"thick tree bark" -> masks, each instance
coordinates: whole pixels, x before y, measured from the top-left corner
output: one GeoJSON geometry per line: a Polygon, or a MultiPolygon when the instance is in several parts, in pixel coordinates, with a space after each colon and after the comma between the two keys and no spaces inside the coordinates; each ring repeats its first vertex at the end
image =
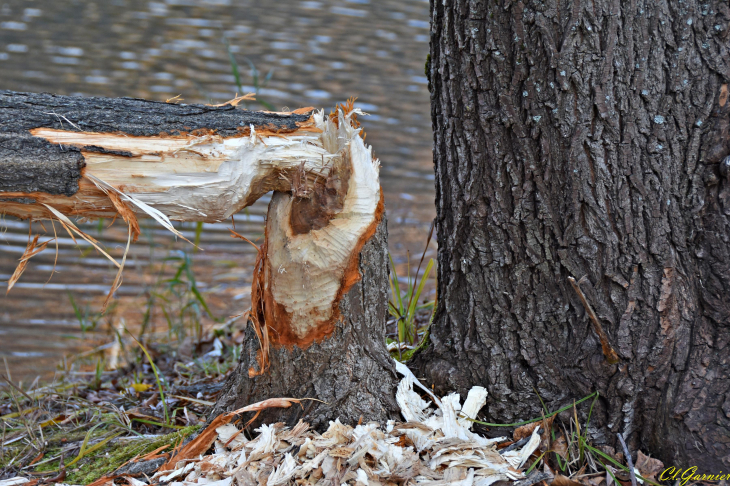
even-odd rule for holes
{"type": "Polygon", "coordinates": [[[379,164],[361,138],[357,116],[351,102],[338,108],[335,116],[304,109],[289,113],[251,112],[235,109],[235,102],[220,106],[167,104],[133,99],[74,98],[61,96],[0,92],[0,213],[31,219],[57,219],[63,222],[66,216],[101,217],[121,215],[134,231],[137,216],[151,215],[164,223],[166,218],[184,221],[221,221],[273,190],[267,221],[266,240],[260,251],[252,297],[251,324],[240,369],[217,409],[275,397],[313,398],[327,403],[307,402],[305,412],[288,410],[292,420],[301,416],[322,426],[338,417],[350,420],[388,418],[398,410],[394,402],[395,374],[385,346],[384,329],[387,307],[387,244],[382,193],[379,182],[379,164]]]}
{"type": "Polygon", "coordinates": [[[727,2],[568,1],[432,1],[430,72],[438,219],[439,302],[429,348],[414,361],[422,376],[441,392],[481,385],[489,389],[488,416],[494,421],[508,422],[541,414],[534,387],[552,410],[597,390],[602,395],[591,418],[590,433],[594,442],[615,445],[618,432],[629,438],[630,448],[651,452],[673,466],[697,465],[700,471],[726,470],[730,465],[730,189],[725,158],[730,152],[730,105],[727,101],[730,59],[728,48],[729,8],[727,2]],[[586,309],[590,306],[607,337],[602,344],[586,309]],[[574,277],[588,305],[584,305],[567,277],[574,277]]]}

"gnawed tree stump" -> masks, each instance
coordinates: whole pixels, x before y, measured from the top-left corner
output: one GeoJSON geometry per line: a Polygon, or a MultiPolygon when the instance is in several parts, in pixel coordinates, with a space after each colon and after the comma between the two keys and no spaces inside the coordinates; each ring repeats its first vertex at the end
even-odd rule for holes
{"type": "Polygon", "coordinates": [[[317,398],[302,409],[285,411],[290,422],[302,417],[320,426],[337,417],[347,420],[384,420],[398,412],[392,393],[396,377],[384,342],[387,294],[387,243],[382,194],[378,178],[379,164],[363,141],[352,102],[342,106],[332,116],[308,108],[286,113],[254,112],[236,109],[234,102],[216,106],[161,103],[135,99],[82,98],[0,91],[0,212],[28,220],[61,219],[65,216],[92,218],[122,216],[130,227],[130,235],[139,232],[136,217],[149,215],[164,223],[169,220],[214,222],[224,220],[274,190],[268,213],[265,242],[260,250],[252,292],[251,323],[239,369],[216,408],[220,410],[272,397],[317,398]]]}
{"type": "Polygon", "coordinates": [[[342,423],[355,423],[362,419],[383,422],[399,413],[393,394],[395,383],[395,371],[390,357],[384,346],[387,295],[388,261],[386,238],[386,224],[383,220],[361,251],[357,269],[362,276],[341,299],[336,310],[340,317],[332,321],[331,337],[303,346],[291,342],[286,330],[282,333],[283,345],[276,328],[270,331],[270,336],[274,342],[268,356],[270,372],[262,372],[261,350],[252,325],[247,328],[242,355],[238,368],[231,376],[211,416],[271,397],[285,396],[296,397],[314,397],[325,402],[305,401],[288,409],[268,409],[258,419],[269,423],[283,421],[291,425],[301,418],[318,428],[326,428],[328,421],[339,418],[342,423]]]}

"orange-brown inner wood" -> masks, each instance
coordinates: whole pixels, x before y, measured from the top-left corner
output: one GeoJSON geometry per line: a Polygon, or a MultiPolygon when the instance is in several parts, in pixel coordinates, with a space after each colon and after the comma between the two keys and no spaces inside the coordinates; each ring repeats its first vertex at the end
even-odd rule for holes
{"type": "MultiPolygon", "coordinates": [[[[316,342],[320,342],[328,337],[334,332],[337,322],[342,320],[339,305],[342,299],[352,287],[356,283],[360,281],[362,277],[359,270],[360,254],[364,245],[373,237],[382,219],[384,211],[384,200],[382,190],[373,221],[358,241],[351,255],[340,283],[340,289],[332,304],[332,312],[329,318],[321,321],[309,332],[303,336],[299,336],[292,327],[290,314],[283,305],[275,301],[270,288],[264,286],[263,293],[263,319],[269,333],[270,342],[277,347],[284,346],[291,349],[295,346],[305,349],[316,342]]],[[[261,270],[267,273],[262,280],[269,281],[272,270],[269,263],[265,262],[261,270]]],[[[260,303],[253,301],[253,308],[260,308],[260,303]]],[[[254,283],[258,280],[255,276],[254,283]]]]}

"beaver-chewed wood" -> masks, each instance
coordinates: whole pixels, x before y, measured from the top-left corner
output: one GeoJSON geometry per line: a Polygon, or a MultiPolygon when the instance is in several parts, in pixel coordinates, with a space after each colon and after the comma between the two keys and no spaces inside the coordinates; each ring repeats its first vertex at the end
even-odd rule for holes
{"type": "MultiPolygon", "coordinates": [[[[218,106],[163,103],[134,99],[85,98],[0,91],[0,213],[27,219],[58,219],[61,215],[89,218],[122,216],[133,229],[137,216],[151,215],[160,220],[216,222],[224,220],[270,191],[274,191],[268,214],[265,242],[260,251],[252,297],[252,321],[257,332],[256,366],[242,365],[247,377],[278,381],[282,386],[268,390],[275,393],[301,390],[283,356],[298,356],[319,349],[345,349],[356,334],[371,345],[353,360],[377,366],[381,372],[367,371],[390,391],[392,373],[383,337],[387,281],[385,236],[375,237],[378,226],[384,227],[384,206],[379,180],[379,163],[363,140],[352,102],[330,115],[308,108],[283,113],[253,112],[236,108],[234,102],[218,106]],[[375,264],[386,266],[370,273],[380,281],[362,283],[363,271],[375,264]],[[370,298],[356,295],[356,288],[379,288],[370,298]],[[364,247],[379,256],[376,262],[363,262],[364,247]]],[[[396,409],[387,397],[365,417],[382,418],[396,409]]],[[[353,390],[366,378],[349,368],[353,390]]],[[[328,390],[345,386],[330,382],[328,390]]],[[[335,378],[339,373],[323,374],[335,378]]]]}

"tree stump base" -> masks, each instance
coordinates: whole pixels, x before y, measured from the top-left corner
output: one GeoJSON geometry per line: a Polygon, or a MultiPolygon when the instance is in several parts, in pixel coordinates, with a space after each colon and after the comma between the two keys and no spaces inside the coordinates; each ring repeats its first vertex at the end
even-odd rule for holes
{"type": "Polygon", "coordinates": [[[261,345],[252,324],[247,327],[242,354],[237,370],[232,373],[210,417],[266,399],[279,397],[312,398],[317,400],[304,400],[300,406],[295,405],[288,409],[270,409],[262,412],[257,421],[269,423],[282,421],[291,426],[301,419],[318,429],[326,428],[331,420],[339,418],[341,422],[354,424],[361,420],[384,423],[398,414],[398,407],[394,397],[397,380],[393,363],[385,347],[385,327],[387,315],[388,263],[386,221],[383,217],[374,235],[365,243],[360,253],[358,269],[362,278],[344,294],[339,304],[340,319],[336,322],[334,332],[320,341],[313,343],[304,349],[297,346],[272,345],[269,351],[269,367],[261,373],[260,364],[261,345]]]}

